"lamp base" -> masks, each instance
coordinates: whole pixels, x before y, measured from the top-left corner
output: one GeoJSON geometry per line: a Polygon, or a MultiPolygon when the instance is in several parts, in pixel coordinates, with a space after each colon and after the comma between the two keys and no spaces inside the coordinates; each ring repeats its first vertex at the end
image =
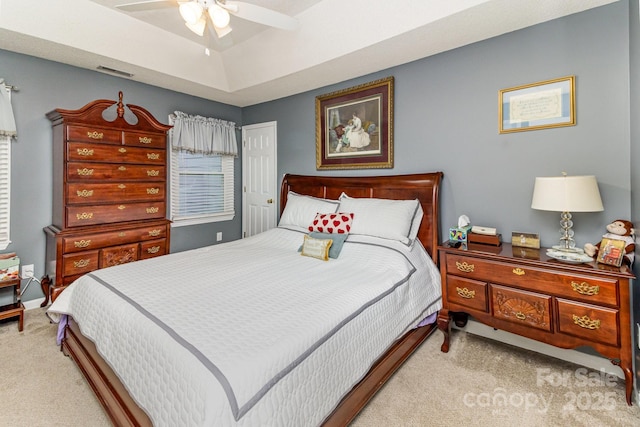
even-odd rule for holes
{"type": "Polygon", "coordinates": [[[563,252],[578,254],[583,254],[584,250],[580,248],[574,247],[570,247],[568,248],[563,245],[556,245],[552,246],[552,249],[563,252]]]}

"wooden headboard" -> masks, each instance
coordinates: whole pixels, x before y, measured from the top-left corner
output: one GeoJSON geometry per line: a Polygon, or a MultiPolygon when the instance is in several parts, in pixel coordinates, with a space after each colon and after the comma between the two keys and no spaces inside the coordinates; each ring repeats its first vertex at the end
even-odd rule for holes
{"type": "Polygon", "coordinates": [[[436,264],[437,262],[437,246],[439,242],[439,188],[443,176],[442,172],[418,174],[363,177],[341,177],[323,176],[285,175],[282,182],[280,197],[280,215],[282,213],[286,204],[288,191],[292,191],[301,194],[330,199],[337,199],[343,192],[352,197],[393,199],[402,200],[418,199],[422,205],[424,216],[419,230],[418,237],[436,264]]]}

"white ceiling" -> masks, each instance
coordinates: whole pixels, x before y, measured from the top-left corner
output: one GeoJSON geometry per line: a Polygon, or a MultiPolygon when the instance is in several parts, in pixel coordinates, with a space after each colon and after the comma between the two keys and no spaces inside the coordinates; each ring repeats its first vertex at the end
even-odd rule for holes
{"type": "Polygon", "coordinates": [[[300,26],[294,31],[279,30],[232,17],[233,33],[219,40],[197,37],[185,27],[176,7],[136,12],[124,12],[113,6],[137,0],[0,0],[0,48],[94,70],[100,65],[133,74],[129,79],[241,107],[288,96],[381,70],[553,19],[617,1],[613,0],[243,0],[297,17],[300,26]],[[211,48],[210,57],[204,54],[205,47],[211,48]]]}

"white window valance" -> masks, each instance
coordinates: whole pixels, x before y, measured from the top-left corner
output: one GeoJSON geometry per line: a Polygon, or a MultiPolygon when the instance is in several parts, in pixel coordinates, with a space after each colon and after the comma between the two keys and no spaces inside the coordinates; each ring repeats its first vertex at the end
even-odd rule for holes
{"type": "Polygon", "coordinates": [[[238,154],[235,123],[219,119],[202,117],[197,115],[193,116],[176,110],[173,115],[172,144],[172,150],[185,151],[196,153],[237,156],[238,154]]]}
{"type": "Polygon", "coordinates": [[[10,87],[9,87],[4,83],[4,79],[0,78],[0,136],[12,137],[16,137],[16,126],[11,101],[10,87]]]}

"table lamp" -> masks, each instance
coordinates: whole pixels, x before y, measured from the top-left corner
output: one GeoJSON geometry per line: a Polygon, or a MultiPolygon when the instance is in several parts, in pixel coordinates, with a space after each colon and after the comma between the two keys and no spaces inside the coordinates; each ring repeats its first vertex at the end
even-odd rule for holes
{"type": "Polygon", "coordinates": [[[560,245],[552,247],[556,249],[569,252],[582,252],[582,249],[575,248],[574,233],[572,229],[573,224],[571,212],[595,212],[604,210],[595,176],[568,176],[563,172],[563,176],[553,177],[536,177],[535,182],[531,208],[538,210],[561,212],[560,245]]]}

